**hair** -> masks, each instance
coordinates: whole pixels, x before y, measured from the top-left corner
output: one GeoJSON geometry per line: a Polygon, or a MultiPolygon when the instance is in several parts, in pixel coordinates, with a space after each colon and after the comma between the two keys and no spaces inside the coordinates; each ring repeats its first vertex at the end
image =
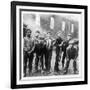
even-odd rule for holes
{"type": "Polygon", "coordinates": [[[66,35],[72,37],[72,35],[70,34],[66,35]]]}
{"type": "Polygon", "coordinates": [[[51,35],[51,32],[48,32],[46,33],[51,35]]]}
{"type": "Polygon", "coordinates": [[[40,31],[36,31],[36,33],[40,33],[40,31]]]}
{"type": "Polygon", "coordinates": [[[31,29],[27,29],[26,34],[29,30],[30,33],[32,33],[31,29]]]}

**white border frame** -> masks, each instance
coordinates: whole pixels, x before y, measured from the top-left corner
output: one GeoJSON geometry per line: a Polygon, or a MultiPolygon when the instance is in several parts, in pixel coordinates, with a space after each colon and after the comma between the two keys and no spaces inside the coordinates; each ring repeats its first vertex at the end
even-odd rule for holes
{"type": "Polygon", "coordinates": [[[16,36],[17,34],[16,39],[17,43],[16,47],[17,51],[16,49],[17,53],[16,51],[17,55],[15,56],[17,56],[16,63],[17,61],[16,66],[17,64],[16,68],[17,74],[16,83],[17,85],[28,84],[32,84],[47,83],[60,82],[64,82],[79,81],[84,81],[84,26],[85,28],[84,23],[84,10],[82,9],[76,9],[62,8],[52,8],[48,7],[50,8],[47,7],[43,8],[45,7],[40,7],[26,6],[16,6],[16,22],[17,20],[16,25],[16,33],[17,31],[16,36]],[[50,10],[55,11],[53,10],[62,11],[71,11],[82,12],[81,17],[79,23],[80,21],[79,30],[79,39],[80,41],[79,48],[80,46],[79,50],[80,64],[81,62],[80,67],[82,68],[79,68],[81,72],[80,71],[79,75],[64,75],[62,76],[63,75],[57,76],[50,76],[40,77],[42,76],[38,77],[24,78],[23,77],[20,81],[19,78],[19,64],[20,66],[19,59],[19,55],[20,57],[19,52],[19,42],[18,44],[19,40],[19,32],[20,34],[19,29],[20,31],[19,26],[20,26],[19,23],[19,19],[20,21],[19,16],[20,9],[32,9],[39,10],[37,9],[42,10],[50,10]]]}

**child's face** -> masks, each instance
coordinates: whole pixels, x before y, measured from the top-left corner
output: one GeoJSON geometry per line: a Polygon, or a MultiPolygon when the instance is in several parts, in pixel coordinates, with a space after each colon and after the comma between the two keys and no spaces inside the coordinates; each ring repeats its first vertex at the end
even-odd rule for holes
{"type": "Polygon", "coordinates": [[[49,32],[47,35],[47,37],[50,37],[51,36],[49,32]]]}
{"type": "Polygon", "coordinates": [[[71,39],[71,36],[67,36],[67,40],[71,39]]]}
{"type": "Polygon", "coordinates": [[[35,37],[39,37],[40,34],[39,33],[35,33],[35,37]]]}
{"type": "Polygon", "coordinates": [[[58,33],[57,36],[60,37],[60,33],[58,33]]]}
{"type": "Polygon", "coordinates": [[[31,32],[28,30],[26,34],[27,36],[31,36],[31,32]]]}

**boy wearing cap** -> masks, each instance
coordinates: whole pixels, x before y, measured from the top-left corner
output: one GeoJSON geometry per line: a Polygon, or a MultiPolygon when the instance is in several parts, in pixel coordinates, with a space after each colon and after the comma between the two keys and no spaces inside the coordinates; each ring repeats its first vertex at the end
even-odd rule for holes
{"type": "Polygon", "coordinates": [[[24,38],[24,42],[23,40],[24,44],[23,46],[24,54],[24,76],[28,75],[27,74],[27,73],[30,74],[32,70],[32,66],[33,58],[34,44],[33,39],[31,37],[31,30],[29,29],[27,29],[26,36],[24,38]],[[27,70],[28,68],[28,72],[27,70]]]}
{"type": "Polygon", "coordinates": [[[66,56],[66,50],[69,45],[69,43],[71,40],[72,39],[71,34],[68,34],[67,36],[67,40],[62,43],[62,50],[63,54],[62,61],[62,67],[64,67],[64,64],[66,56]]]}
{"type": "Polygon", "coordinates": [[[46,71],[50,72],[51,67],[51,63],[52,51],[52,42],[51,33],[49,31],[47,34],[46,40],[45,38],[46,44],[46,48],[45,59],[45,63],[46,71]]]}
{"type": "Polygon", "coordinates": [[[60,33],[58,33],[57,36],[58,36],[55,43],[56,49],[56,57],[54,69],[56,73],[57,72],[59,71],[59,67],[60,55],[60,44],[61,44],[63,40],[60,36],[60,33]]]}

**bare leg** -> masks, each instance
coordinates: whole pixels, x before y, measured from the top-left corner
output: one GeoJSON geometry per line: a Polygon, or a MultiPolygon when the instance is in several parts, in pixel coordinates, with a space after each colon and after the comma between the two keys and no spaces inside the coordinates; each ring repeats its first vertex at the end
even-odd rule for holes
{"type": "Polygon", "coordinates": [[[39,58],[37,54],[36,56],[35,63],[35,67],[36,73],[38,70],[38,66],[39,58]]]}
{"type": "Polygon", "coordinates": [[[76,74],[77,68],[77,63],[75,59],[73,62],[74,74],[76,74]]]}
{"type": "Polygon", "coordinates": [[[64,67],[65,60],[66,54],[66,52],[63,53],[62,63],[62,67],[64,67]]]}
{"type": "Polygon", "coordinates": [[[68,72],[69,65],[70,61],[70,59],[68,59],[66,63],[66,65],[65,70],[66,70],[64,74],[67,74],[68,72]]]}

